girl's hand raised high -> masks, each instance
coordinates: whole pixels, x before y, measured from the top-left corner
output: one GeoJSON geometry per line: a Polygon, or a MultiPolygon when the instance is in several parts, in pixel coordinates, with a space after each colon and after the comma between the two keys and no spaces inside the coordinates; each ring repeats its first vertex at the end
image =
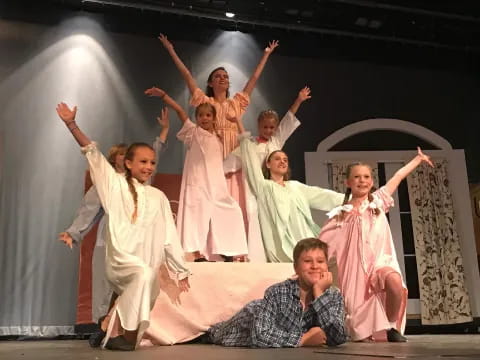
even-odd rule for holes
{"type": "Polygon", "coordinates": [[[168,50],[173,49],[173,45],[168,39],[166,35],[162,34],[161,33],[158,37],[158,38],[166,49],[168,50]]]}
{"type": "Polygon", "coordinates": [[[56,110],[56,111],[59,116],[67,125],[72,122],[75,121],[75,118],[77,110],[77,106],[74,106],[71,110],[66,103],[62,102],[57,105],[56,110]]]}
{"type": "Polygon", "coordinates": [[[274,41],[270,41],[268,46],[265,48],[265,52],[271,53],[272,52],[276,49],[275,48],[279,46],[279,41],[277,40],[272,40],[274,41]]]}
{"type": "Polygon", "coordinates": [[[303,102],[303,101],[307,100],[311,98],[311,91],[309,87],[307,86],[304,87],[304,88],[299,91],[298,95],[298,99],[303,102]]]}
{"type": "Polygon", "coordinates": [[[418,150],[417,156],[423,161],[421,162],[425,162],[432,167],[434,167],[434,165],[429,156],[423,153],[420,147],[417,147],[417,152],[418,150]]]}

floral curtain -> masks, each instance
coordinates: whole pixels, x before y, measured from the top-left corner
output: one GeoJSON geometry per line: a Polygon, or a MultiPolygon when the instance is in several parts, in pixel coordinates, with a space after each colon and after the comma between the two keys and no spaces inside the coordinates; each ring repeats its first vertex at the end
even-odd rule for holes
{"type": "Polygon", "coordinates": [[[407,178],[411,209],[420,292],[421,314],[422,323],[431,325],[460,323],[472,321],[469,298],[464,279],[464,271],[452,200],[447,173],[447,160],[436,160],[435,169],[422,164],[407,178]]]}
{"type": "MultiPolygon", "coordinates": [[[[351,164],[358,163],[358,161],[335,161],[330,164],[329,169],[329,180],[331,189],[338,192],[345,193],[346,188],[345,184],[346,174],[347,167],[351,164]]],[[[377,163],[365,162],[361,163],[371,166],[374,183],[374,185],[377,189],[379,187],[378,174],[378,167],[377,163]]]]}

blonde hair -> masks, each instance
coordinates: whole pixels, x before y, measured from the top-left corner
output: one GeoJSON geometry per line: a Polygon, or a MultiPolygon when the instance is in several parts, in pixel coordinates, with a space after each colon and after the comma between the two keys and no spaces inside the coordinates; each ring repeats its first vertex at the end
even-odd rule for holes
{"type": "Polygon", "coordinates": [[[267,110],[261,111],[259,114],[257,121],[259,123],[264,119],[269,118],[273,118],[276,122],[278,126],[279,121],[279,117],[277,112],[273,110],[269,109],[267,110]]]}
{"type": "MultiPolygon", "coordinates": [[[[371,176],[373,174],[371,166],[365,163],[360,162],[356,162],[351,164],[350,163],[347,167],[346,172],[346,178],[347,180],[350,176],[353,168],[357,166],[363,166],[368,168],[370,172],[371,176]]],[[[347,187],[346,190],[344,199],[342,205],[344,205],[348,203],[351,193],[351,188],[347,187]]],[[[373,197],[372,193],[376,190],[375,187],[372,186],[368,195],[368,201],[371,202],[373,201],[373,197]]],[[[346,213],[343,209],[342,212],[339,216],[340,220],[341,220],[345,219],[346,213]]],[[[373,211],[377,217],[380,213],[380,209],[376,208],[373,211]]]]}
{"type": "Polygon", "coordinates": [[[116,159],[117,155],[122,152],[126,152],[128,147],[127,146],[125,143],[120,143],[112,146],[110,149],[109,148],[107,160],[115,169],[116,159]]]}
{"type": "Polygon", "coordinates": [[[213,115],[214,121],[215,124],[216,122],[216,108],[210,103],[203,103],[199,105],[198,105],[195,110],[195,116],[197,119],[200,109],[206,109],[211,111],[213,115]]]}

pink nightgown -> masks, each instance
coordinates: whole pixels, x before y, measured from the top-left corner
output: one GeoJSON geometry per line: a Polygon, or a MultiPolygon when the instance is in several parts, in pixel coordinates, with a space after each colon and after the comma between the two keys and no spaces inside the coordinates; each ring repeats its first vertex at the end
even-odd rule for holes
{"type": "MultiPolygon", "coordinates": [[[[385,309],[385,280],[388,274],[395,272],[401,274],[388,221],[385,214],[393,204],[393,199],[387,192],[384,186],[372,194],[374,199],[371,203],[366,199],[358,210],[349,205],[337,207],[328,214],[331,218],[326,222],[319,235],[319,239],[327,243],[329,247],[329,257],[336,257],[338,269],[338,284],[344,297],[347,315],[346,324],[353,341],[365,339],[382,331],[394,327],[388,320],[385,309]],[[342,207],[345,211],[343,220],[339,220],[336,215],[341,213],[342,207]],[[379,208],[381,212],[376,216],[374,212],[374,208],[379,208]]],[[[407,290],[403,283],[404,292],[396,326],[403,333],[405,327],[407,290]]]]}

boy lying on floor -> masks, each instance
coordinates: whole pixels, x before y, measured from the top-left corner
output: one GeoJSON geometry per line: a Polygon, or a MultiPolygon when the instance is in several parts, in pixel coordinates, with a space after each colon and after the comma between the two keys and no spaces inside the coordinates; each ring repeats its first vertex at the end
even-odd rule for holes
{"type": "Polygon", "coordinates": [[[309,238],[298,241],[293,253],[295,271],[297,278],[284,281],[271,286],[266,291],[263,299],[250,302],[229,320],[213,325],[201,338],[200,342],[229,346],[236,346],[257,348],[280,347],[317,346],[325,344],[332,346],[344,343],[347,338],[344,322],[344,306],[343,299],[339,291],[332,287],[332,275],[328,270],[327,260],[328,249],[325,243],[316,238],[309,238]]]}

